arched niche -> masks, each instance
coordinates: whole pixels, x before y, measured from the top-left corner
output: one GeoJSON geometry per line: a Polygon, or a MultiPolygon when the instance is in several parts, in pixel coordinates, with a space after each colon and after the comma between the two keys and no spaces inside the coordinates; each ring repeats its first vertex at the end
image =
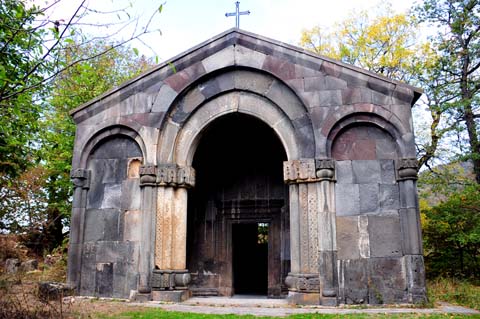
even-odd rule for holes
{"type": "Polygon", "coordinates": [[[98,141],[91,149],[86,160],[86,167],[90,172],[90,187],[86,195],[85,215],[83,229],[83,242],[80,289],[81,293],[87,295],[116,297],[127,298],[132,289],[137,289],[139,250],[141,238],[141,194],[138,170],[143,160],[143,153],[138,143],[130,136],[119,134],[115,134],[98,141]]]}

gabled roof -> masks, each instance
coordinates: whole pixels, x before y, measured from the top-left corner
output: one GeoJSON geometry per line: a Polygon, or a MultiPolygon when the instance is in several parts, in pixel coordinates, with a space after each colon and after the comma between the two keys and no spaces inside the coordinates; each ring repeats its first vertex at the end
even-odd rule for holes
{"type": "MultiPolygon", "coordinates": [[[[416,102],[423,92],[421,89],[351,65],[340,61],[316,54],[305,49],[236,28],[232,28],[209,39],[173,57],[143,73],[138,76],[76,108],[69,113],[74,117],[80,111],[84,110],[97,103],[108,100],[110,96],[116,93],[120,93],[141,80],[148,77],[153,74],[161,72],[163,79],[196,63],[214,54],[231,45],[239,45],[264,54],[275,54],[282,58],[293,61],[292,63],[302,62],[302,64],[318,70],[321,63],[327,62],[334,68],[350,70],[352,74],[357,73],[372,79],[376,79],[383,83],[403,87],[408,90],[413,92],[414,96],[412,102],[412,106],[416,102]],[[318,63],[312,62],[318,58],[318,63]]],[[[331,74],[338,73],[338,70],[333,70],[331,74]]],[[[375,90],[375,84],[371,88],[375,90]]]]}

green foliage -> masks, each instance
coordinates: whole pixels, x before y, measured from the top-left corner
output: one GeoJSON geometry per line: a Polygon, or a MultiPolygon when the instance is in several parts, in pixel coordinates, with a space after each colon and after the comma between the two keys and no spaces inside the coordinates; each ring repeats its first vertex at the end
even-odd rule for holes
{"type": "Polygon", "coordinates": [[[69,114],[71,110],[128,80],[149,68],[151,64],[142,56],[138,57],[136,53],[127,47],[116,47],[103,54],[108,49],[116,45],[102,41],[93,41],[86,46],[80,46],[76,42],[67,44],[60,62],[65,65],[72,65],[55,79],[51,96],[48,100],[48,107],[44,112],[44,119],[41,123],[42,132],[40,136],[41,145],[40,152],[44,166],[48,172],[45,185],[48,195],[47,219],[51,222],[47,223],[52,228],[46,232],[50,235],[51,248],[56,247],[63,239],[61,230],[64,224],[68,223],[68,217],[71,211],[71,197],[73,190],[69,175],[71,168],[73,147],[75,135],[75,125],[69,114]],[[95,55],[95,58],[87,58],[95,55]]]}
{"type": "Polygon", "coordinates": [[[41,105],[38,101],[45,92],[45,88],[39,86],[21,94],[23,88],[31,85],[42,78],[43,74],[49,70],[51,64],[46,60],[40,63],[43,50],[43,38],[46,32],[33,26],[35,20],[43,14],[35,5],[28,9],[23,1],[17,0],[6,0],[0,2],[0,191],[16,176],[27,167],[29,163],[35,155],[34,140],[37,129],[37,121],[40,116],[41,105]]]}
{"type": "Polygon", "coordinates": [[[428,276],[433,277],[441,275],[448,276],[474,278],[480,279],[478,269],[480,269],[480,185],[474,183],[473,185],[465,186],[463,190],[455,192],[445,200],[433,207],[423,206],[421,212],[423,216],[422,224],[425,253],[425,260],[428,276]]]}
{"type": "Polygon", "coordinates": [[[414,10],[418,19],[439,30],[428,39],[436,53],[437,58],[424,75],[422,83],[430,100],[430,109],[441,113],[447,131],[450,145],[457,148],[450,147],[451,151],[455,151],[457,156],[463,160],[469,159],[473,161],[476,180],[480,184],[480,144],[478,136],[478,123],[480,107],[480,27],[480,0],[426,0],[414,10]]]}
{"type": "Polygon", "coordinates": [[[349,18],[336,24],[331,32],[322,29],[318,26],[302,31],[300,45],[317,53],[393,78],[405,81],[412,72],[408,72],[413,65],[413,60],[418,49],[414,46],[417,28],[415,20],[405,14],[395,14],[388,3],[383,3],[373,16],[371,11],[351,12],[349,18]]]}

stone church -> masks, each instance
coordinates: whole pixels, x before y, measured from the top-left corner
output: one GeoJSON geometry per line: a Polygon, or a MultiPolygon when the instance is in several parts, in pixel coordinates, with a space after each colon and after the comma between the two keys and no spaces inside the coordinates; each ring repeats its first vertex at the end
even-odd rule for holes
{"type": "Polygon", "coordinates": [[[77,126],[72,173],[74,192],[67,281],[76,288],[79,295],[178,301],[194,296],[264,295],[273,298],[287,298],[291,303],[330,305],[349,304],[414,303],[426,300],[421,234],[416,186],[417,171],[411,108],[422,93],[419,89],[334,60],[313,54],[300,48],[237,29],[231,29],[183,53],[72,111],[77,126]]]}

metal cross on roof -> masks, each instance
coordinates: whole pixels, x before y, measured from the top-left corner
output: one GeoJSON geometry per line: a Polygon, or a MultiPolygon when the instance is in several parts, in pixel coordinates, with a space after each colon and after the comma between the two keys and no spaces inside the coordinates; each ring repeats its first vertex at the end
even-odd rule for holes
{"type": "Polygon", "coordinates": [[[236,23],[235,27],[238,28],[239,28],[240,15],[249,15],[250,13],[250,11],[244,11],[240,12],[239,10],[239,6],[240,2],[238,1],[234,4],[236,4],[236,12],[228,13],[225,14],[226,17],[235,16],[236,16],[236,23]]]}

